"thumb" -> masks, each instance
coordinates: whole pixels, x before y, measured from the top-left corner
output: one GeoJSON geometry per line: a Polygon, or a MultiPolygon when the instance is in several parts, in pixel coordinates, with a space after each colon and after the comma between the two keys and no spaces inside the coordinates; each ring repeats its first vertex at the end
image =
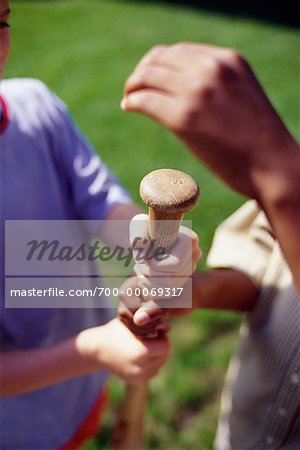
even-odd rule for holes
{"type": "Polygon", "coordinates": [[[148,236],[148,231],[147,233],[148,225],[148,219],[149,221],[148,215],[144,214],[138,214],[131,219],[129,227],[129,232],[130,244],[131,244],[135,261],[139,263],[144,263],[147,253],[149,247],[151,242],[148,236]]]}

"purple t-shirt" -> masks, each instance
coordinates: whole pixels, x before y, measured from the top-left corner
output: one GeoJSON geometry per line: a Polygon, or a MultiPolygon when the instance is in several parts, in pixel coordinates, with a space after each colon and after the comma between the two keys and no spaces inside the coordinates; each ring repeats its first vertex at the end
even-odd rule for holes
{"type": "MultiPolygon", "coordinates": [[[[1,93],[9,111],[9,123],[0,139],[1,195],[1,248],[4,249],[4,220],[103,220],[113,205],[132,202],[128,195],[102,162],[82,135],[70,117],[65,105],[41,81],[30,79],[10,79],[1,82],[1,93]]],[[[106,380],[107,374],[103,371],[94,374],[78,377],[29,393],[1,399],[1,436],[0,447],[4,449],[55,449],[67,442],[87,415],[106,380]]],[[[115,314],[111,309],[4,309],[4,251],[1,255],[1,351],[41,347],[57,343],[73,335],[83,329],[105,323],[115,314]]]]}

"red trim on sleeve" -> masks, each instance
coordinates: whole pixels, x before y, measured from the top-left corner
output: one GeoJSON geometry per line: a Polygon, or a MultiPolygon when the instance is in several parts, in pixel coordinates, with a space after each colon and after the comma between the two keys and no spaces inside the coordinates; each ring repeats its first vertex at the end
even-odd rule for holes
{"type": "Polygon", "coordinates": [[[97,399],[92,408],[71,439],[58,450],[79,450],[83,445],[87,441],[92,438],[96,436],[99,432],[101,420],[108,400],[109,394],[108,388],[104,388],[101,392],[97,399]]]}
{"type": "Polygon", "coordinates": [[[0,130],[0,134],[4,133],[9,123],[9,110],[7,105],[2,96],[0,96],[1,111],[0,130]]]}

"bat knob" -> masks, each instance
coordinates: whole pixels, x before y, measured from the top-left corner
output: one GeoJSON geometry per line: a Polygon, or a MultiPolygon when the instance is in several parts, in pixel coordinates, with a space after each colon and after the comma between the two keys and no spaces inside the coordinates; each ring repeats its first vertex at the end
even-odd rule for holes
{"type": "Polygon", "coordinates": [[[198,185],[192,177],[180,171],[172,169],[158,169],[146,175],[141,182],[140,187],[140,194],[143,201],[149,208],[149,215],[148,234],[150,239],[155,242],[155,247],[163,247],[168,251],[175,243],[182,218],[184,214],[196,205],[200,193],[198,185]]]}
{"type": "Polygon", "coordinates": [[[155,212],[156,214],[164,219],[164,216],[181,215],[193,208],[196,204],[198,200],[200,192],[197,182],[189,175],[178,170],[170,169],[160,169],[151,172],[144,177],[140,185],[140,195],[145,204],[155,212]]]}

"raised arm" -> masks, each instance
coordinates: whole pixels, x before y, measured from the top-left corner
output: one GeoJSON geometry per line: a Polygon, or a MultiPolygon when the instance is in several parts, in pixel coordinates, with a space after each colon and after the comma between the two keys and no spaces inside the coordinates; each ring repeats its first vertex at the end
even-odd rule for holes
{"type": "Polygon", "coordinates": [[[218,176],[234,189],[241,193],[257,200],[269,219],[292,272],[296,286],[300,291],[300,242],[298,238],[300,223],[300,151],[299,147],[272,106],[248,64],[242,56],[234,50],[205,45],[184,43],[170,46],[159,46],[151,50],[140,62],[126,83],[122,108],[127,111],[136,111],[147,115],[158,121],[170,130],[218,176]]]}

